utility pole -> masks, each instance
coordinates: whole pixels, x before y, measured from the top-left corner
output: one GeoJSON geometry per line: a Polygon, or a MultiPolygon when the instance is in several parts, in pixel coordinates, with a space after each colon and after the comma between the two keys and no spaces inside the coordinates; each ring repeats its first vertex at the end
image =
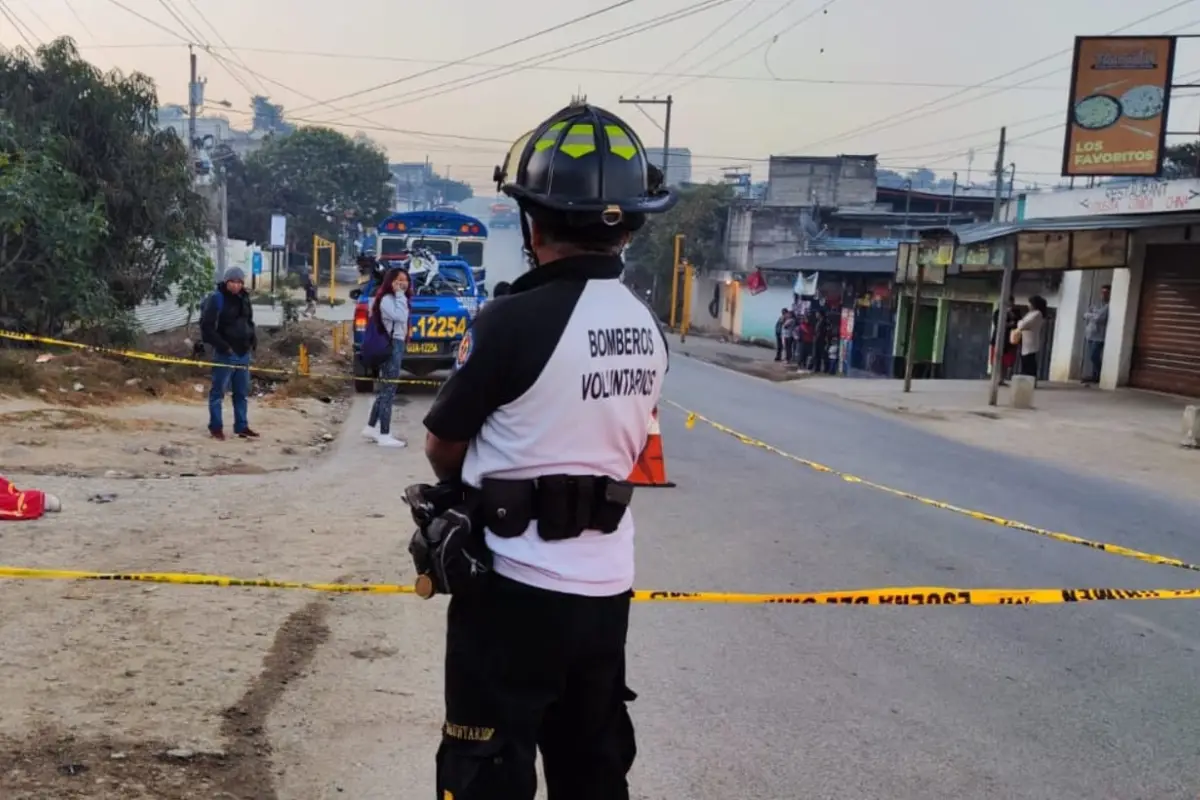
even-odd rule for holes
{"type": "Polygon", "coordinates": [[[188,139],[189,167],[193,175],[195,174],[196,154],[196,121],[199,102],[199,90],[197,57],[191,45],[189,45],[190,77],[188,90],[189,106],[188,139]]]}
{"type": "Polygon", "coordinates": [[[218,191],[219,215],[219,224],[217,242],[217,253],[216,266],[219,280],[223,280],[227,267],[228,221],[228,201],[226,177],[222,169],[218,191]]]}
{"type": "Polygon", "coordinates": [[[664,136],[662,167],[665,182],[669,184],[668,170],[670,141],[671,121],[673,102],[673,95],[668,95],[665,99],[655,98],[619,98],[619,104],[630,104],[639,106],[646,105],[665,105],[666,109],[665,118],[665,124],[663,128],[664,136]]]}
{"type": "Polygon", "coordinates": [[[995,194],[993,208],[992,221],[996,222],[1000,221],[1000,213],[1003,194],[1003,190],[1005,167],[1006,131],[1006,127],[1001,127],[1000,137],[995,168],[995,194]]]}
{"type": "MultiPolygon", "coordinates": [[[[1003,354],[1005,343],[1005,323],[1009,309],[1009,298],[1012,291],[1016,259],[1015,247],[1010,243],[1006,243],[1004,253],[1004,266],[995,329],[993,337],[992,368],[988,402],[988,406],[996,406],[998,401],[998,390],[1002,378],[1003,354]]],[[[1001,197],[1003,188],[1006,129],[1002,127],[995,169],[996,178],[995,195],[993,210],[993,222],[999,222],[1001,197]]]]}
{"type": "Polygon", "coordinates": [[[904,393],[910,393],[914,366],[914,358],[916,354],[915,341],[922,292],[924,280],[925,266],[918,257],[918,268],[908,323],[908,331],[905,346],[905,369],[903,389],[904,393]]]}

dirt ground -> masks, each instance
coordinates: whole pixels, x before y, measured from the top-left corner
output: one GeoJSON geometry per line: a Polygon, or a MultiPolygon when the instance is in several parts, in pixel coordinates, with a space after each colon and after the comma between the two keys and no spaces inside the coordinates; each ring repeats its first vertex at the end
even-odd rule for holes
{"type": "MultiPolygon", "coordinates": [[[[0,717],[0,796],[8,800],[179,800],[188,799],[263,800],[355,796],[312,784],[313,773],[330,767],[313,748],[322,741],[305,736],[305,727],[319,723],[304,708],[273,721],[267,719],[286,692],[303,691],[318,649],[344,668],[394,665],[401,646],[388,640],[389,621],[398,613],[423,613],[435,629],[442,614],[410,597],[335,596],[295,591],[137,584],[0,580],[0,717]],[[331,615],[359,612],[365,604],[379,611],[330,642],[331,615]]],[[[20,485],[55,492],[65,508],[36,522],[6,524],[0,531],[0,564],[107,571],[166,570],[317,581],[412,583],[411,563],[405,550],[411,526],[399,496],[403,485],[429,478],[419,446],[400,451],[373,447],[357,437],[370,397],[354,401],[349,421],[338,429],[331,416],[294,424],[276,439],[301,441],[323,424],[334,434],[324,453],[290,461],[301,469],[276,473],[114,480],[59,474],[38,476],[12,470],[5,457],[5,474],[20,485]],[[88,503],[89,496],[116,491],[112,503],[88,503]]],[[[205,461],[219,448],[257,467],[274,463],[278,442],[203,444],[191,438],[184,419],[203,419],[200,406],[154,406],[154,418],[145,406],[106,410],[109,429],[52,435],[97,437],[86,452],[108,464],[144,463],[158,470],[164,457],[143,451],[167,444],[195,452],[172,457],[180,470],[205,461]],[[123,439],[116,428],[136,423],[143,453],[106,450],[123,439]]],[[[399,396],[393,428],[402,436],[418,439],[420,415],[430,398],[399,396]]],[[[298,409],[253,409],[266,436],[271,413],[301,415],[298,409]]],[[[321,689],[302,702],[306,708],[330,702],[321,689]]],[[[407,698],[367,692],[366,701],[407,702],[407,698]]],[[[436,744],[437,721],[431,709],[426,715],[436,744]]],[[[429,752],[415,754],[427,774],[429,752]]],[[[330,406],[313,400],[311,415],[330,406]]],[[[436,660],[438,637],[426,657],[436,660]]],[[[426,696],[437,705],[436,689],[426,696]]]]}
{"type": "MultiPolygon", "coordinates": [[[[260,473],[297,468],[326,450],[347,408],[349,381],[332,378],[311,379],[290,375],[257,375],[252,379],[251,425],[264,436],[260,441],[214,441],[206,434],[209,376],[205,368],[58,349],[0,349],[0,463],[5,471],[42,475],[92,476],[112,479],[260,473]]],[[[264,331],[255,363],[260,367],[293,371],[301,343],[310,351],[310,373],[344,376],[349,371],[344,354],[331,353],[330,324],[307,320],[284,332],[264,331]]],[[[193,358],[192,342],[184,330],[148,338],[136,349],[175,358],[193,358]]],[[[227,398],[225,415],[233,413],[227,398]]]]}

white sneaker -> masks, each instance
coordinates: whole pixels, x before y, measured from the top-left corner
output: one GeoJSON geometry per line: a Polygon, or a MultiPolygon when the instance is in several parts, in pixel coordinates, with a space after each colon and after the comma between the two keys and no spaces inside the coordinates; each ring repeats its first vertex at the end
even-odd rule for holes
{"type": "Polygon", "coordinates": [[[374,442],[378,441],[379,435],[378,431],[373,427],[368,425],[362,430],[361,434],[365,440],[374,442]]]}
{"type": "Polygon", "coordinates": [[[403,441],[396,438],[389,433],[380,435],[377,439],[377,444],[382,447],[398,448],[402,448],[406,447],[406,443],[403,441]]]}

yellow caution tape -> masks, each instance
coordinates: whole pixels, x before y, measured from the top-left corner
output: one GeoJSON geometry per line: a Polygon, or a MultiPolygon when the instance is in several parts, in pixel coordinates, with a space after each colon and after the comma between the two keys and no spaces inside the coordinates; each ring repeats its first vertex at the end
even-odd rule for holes
{"type": "MultiPolygon", "coordinates": [[[[1100,601],[1200,599],[1200,588],[1156,589],[1078,588],[989,589],[916,586],[875,588],[807,593],[744,593],[635,590],[633,600],[640,602],[727,603],[732,604],[801,604],[926,606],[933,605],[1022,605],[1071,603],[1100,601]]],[[[413,587],[397,584],[355,584],[298,582],[261,578],[239,578],[227,576],[189,573],[110,573],[13,567],[0,567],[0,578],[18,579],[123,582],[245,588],[301,590],[331,593],[379,594],[414,594],[413,587]]]]}
{"type": "Polygon", "coordinates": [[[1150,553],[1115,544],[1096,541],[967,508],[877,483],[792,454],[712,420],[669,399],[661,398],[662,402],[687,414],[686,428],[691,429],[698,419],[716,430],[735,438],[744,444],[762,449],[819,472],[836,476],[849,483],[859,484],[891,495],[915,501],[929,506],[1000,526],[1153,564],[1169,566],[1200,572],[1200,566],[1177,558],[1150,553]]]}
{"type": "MultiPolygon", "coordinates": [[[[355,377],[342,374],[302,374],[285,369],[222,364],[210,361],[175,357],[140,351],[102,347],[48,337],[44,337],[4,330],[0,330],[0,339],[5,339],[64,347],[111,356],[166,364],[206,368],[219,367],[248,370],[251,374],[304,377],[317,379],[354,380],[355,377]]],[[[406,385],[440,386],[442,381],[427,379],[392,379],[374,378],[375,383],[392,383],[406,385]]]]}

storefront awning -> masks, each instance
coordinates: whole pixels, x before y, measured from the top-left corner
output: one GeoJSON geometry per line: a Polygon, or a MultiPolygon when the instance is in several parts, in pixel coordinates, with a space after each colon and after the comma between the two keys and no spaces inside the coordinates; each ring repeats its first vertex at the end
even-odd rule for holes
{"type": "Polygon", "coordinates": [[[1026,233],[1101,230],[1140,230],[1149,228],[1200,225],[1200,213],[1181,213],[1177,214],[1105,215],[1023,220],[1019,222],[991,222],[948,227],[942,226],[921,229],[920,233],[925,237],[941,234],[953,236],[957,244],[967,245],[985,243],[1014,234],[1026,233]]]}

